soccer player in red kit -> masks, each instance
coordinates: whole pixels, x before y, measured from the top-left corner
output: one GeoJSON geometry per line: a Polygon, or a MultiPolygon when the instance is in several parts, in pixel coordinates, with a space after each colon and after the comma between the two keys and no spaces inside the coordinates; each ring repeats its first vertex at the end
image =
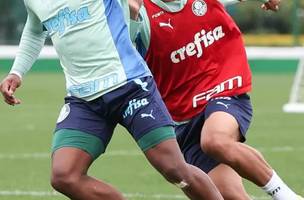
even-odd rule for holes
{"type": "MultiPolygon", "coordinates": [[[[258,151],[243,143],[246,139],[246,135],[252,116],[252,109],[248,93],[251,89],[251,74],[240,30],[219,1],[215,0],[144,0],[144,6],[137,12],[136,6],[138,2],[129,0],[132,9],[133,29],[140,28],[139,32],[134,31],[130,36],[135,38],[137,48],[145,59],[153,74],[161,94],[176,124],[176,134],[181,149],[187,162],[198,167],[210,176],[221,192],[225,199],[241,200],[250,199],[242,184],[241,177],[246,178],[260,187],[275,200],[297,200],[303,198],[295,194],[281,179],[258,151]]],[[[277,10],[279,1],[271,0],[264,2],[262,8],[266,9],[277,10]]],[[[236,0],[221,0],[230,3],[236,0]]]]}

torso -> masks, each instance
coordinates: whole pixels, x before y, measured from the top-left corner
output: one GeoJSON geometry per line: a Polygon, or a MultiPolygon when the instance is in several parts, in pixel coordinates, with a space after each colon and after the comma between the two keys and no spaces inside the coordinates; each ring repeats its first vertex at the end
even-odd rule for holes
{"type": "Polygon", "coordinates": [[[128,28],[125,21],[122,9],[117,0],[107,0],[103,1],[97,0],[61,0],[57,1],[47,0],[24,0],[28,7],[35,13],[50,35],[59,57],[66,77],[68,94],[72,96],[88,99],[92,99],[97,95],[101,95],[113,90],[131,80],[145,76],[150,75],[149,70],[130,42],[128,28]]]}
{"type": "Polygon", "coordinates": [[[251,87],[251,75],[240,31],[219,2],[215,0],[189,0],[183,9],[178,12],[169,12],[157,6],[149,0],[144,0],[145,6],[149,18],[151,30],[151,38],[149,47],[146,56],[146,60],[154,76],[161,94],[174,120],[179,121],[188,120],[203,110],[208,100],[214,97],[223,96],[232,96],[250,91],[251,87]]]}

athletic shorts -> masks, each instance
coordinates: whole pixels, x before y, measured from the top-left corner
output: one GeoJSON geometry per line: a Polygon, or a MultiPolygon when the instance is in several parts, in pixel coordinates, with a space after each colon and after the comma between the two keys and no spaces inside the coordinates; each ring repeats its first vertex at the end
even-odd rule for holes
{"type": "Polygon", "coordinates": [[[244,142],[246,139],[246,133],[249,127],[251,121],[252,115],[252,108],[250,98],[247,94],[237,95],[239,96],[227,97],[221,97],[215,98],[209,101],[204,111],[185,124],[182,124],[175,127],[178,142],[181,149],[187,162],[188,163],[198,167],[207,173],[217,166],[219,162],[205,154],[202,150],[200,146],[201,131],[205,121],[212,113],[219,111],[225,112],[231,114],[237,121],[239,125],[239,129],[241,134],[241,142],[244,142]]]}
{"type": "Polygon", "coordinates": [[[65,103],[58,119],[55,131],[55,137],[53,140],[53,151],[54,151],[64,146],[81,147],[81,143],[90,143],[101,146],[92,156],[94,159],[104,152],[113,134],[114,129],[118,123],[125,127],[136,141],[142,150],[144,151],[166,139],[176,138],[172,127],[174,124],[163,102],[152,77],[145,77],[130,82],[119,88],[96,99],[91,101],[87,101],[74,97],[65,97],[65,103]],[[171,126],[172,132],[150,135],[146,135],[156,129],[171,126]],[[74,137],[77,140],[75,145],[74,137]],[[99,138],[97,142],[95,138],[99,138]]]}

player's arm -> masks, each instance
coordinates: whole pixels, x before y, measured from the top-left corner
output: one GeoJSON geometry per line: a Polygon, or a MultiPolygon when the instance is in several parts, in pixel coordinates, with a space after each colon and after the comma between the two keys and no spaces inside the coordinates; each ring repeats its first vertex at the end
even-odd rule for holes
{"type": "Polygon", "coordinates": [[[128,27],[129,32],[130,30],[130,12],[129,7],[128,0],[118,0],[118,2],[120,5],[122,9],[124,16],[125,21],[128,27]]]}
{"type": "Polygon", "coordinates": [[[134,42],[135,42],[136,37],[141,28],[142,24],[142,21],[140,16],[139,11],[143,4],[143,0],[128,0],[128,4],[130,12],[130,37],[133,43],[134,42]]]}
{"type": "Polygon", "coordinates": [[[7,104],[12,105],[20,104],[22,102],[14,96],[16,89],[20,86],[22,81],[22,77],[29,71],[35,61],[38,57],[43,46],[46,38],[47,37],[47,33],[43,31],[43,27],[40,21],[36,15],[29,9],[27,9],[28,15],[27,21],[23,31],[21,39],[19,45],[19,49],[15,59],[14,63],[8,76],[1,82],[0,87],[0,91],[4,98],[4,100],[7,104]]]}
{"type": "Polygon", "coordinates": [[[130,13],[131,20],[130,21],[130,35],[132,42],[136,44],[137,49],[142,56],[144,57],[147,49],[148,49],[150,41],[150,32],[151,32],[150,28],[150,24],[148,16],[146,10],[144,6],[142,6],[142,0],[127,0],[129,1],[130,13]]]}

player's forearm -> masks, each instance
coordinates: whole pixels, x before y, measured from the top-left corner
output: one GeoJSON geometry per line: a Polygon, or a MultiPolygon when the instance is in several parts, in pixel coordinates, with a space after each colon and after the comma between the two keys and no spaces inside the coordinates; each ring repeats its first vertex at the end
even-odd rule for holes
{"type": "Polygon", "coordinates": [[[146,49],[149,47],[150,39],[150,32],[151,32],[150,28],[150,24],[148,16],[145,7],[144,9],[143,5],[139,11],[139,14],[137,19],[136,21],[132,20],[131,21],[131,26],[133,30],[132,32],[131,30],[132,35],[131,36],[133,43],[138,36],[144,48],[146,49]]]}
{"type": "Polygon", "coordinates": [[[20,41],[18,53],[17,54],[14,63],[10,72],[11,73],[16,74],[21,77],[28,71],[29,71],[33,64],[35,62],[39,55],[44,44],[47,35],[44,31],[39,34],[29,31],[25,28],[20,41]]]}
{"type": "Polygon", "coordinates": [[[135,42],[137,36],[140,31],[142,24],[142,20],[139,19],[135,20],[131,19],[130,22],[130,37],[132,42],[135,42]]]}
{"type": "Polygon", "coordinates": [[[45,40],[47,36],[47,33],[43,31],[43,27],[42,24],[40,20],[36,15],[28,6],[25,0],[25,6],[27,10],[28,16],[22,35],[19,46],[19,49],[16,56],[14,63],[10,72],[11,73],[15,74],[21,77],[30,69],[38,57],[44,44],[45,40]]]}

